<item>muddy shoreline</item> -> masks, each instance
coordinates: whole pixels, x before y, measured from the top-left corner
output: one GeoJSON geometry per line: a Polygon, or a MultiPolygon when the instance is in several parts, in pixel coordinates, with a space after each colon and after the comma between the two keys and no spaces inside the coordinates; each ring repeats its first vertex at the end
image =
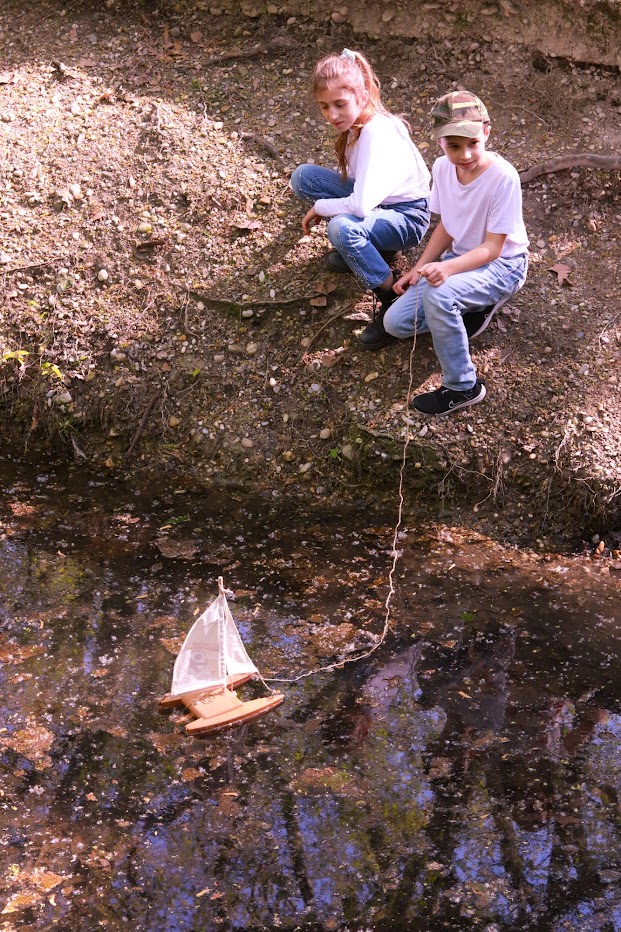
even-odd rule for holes
{"type": "Polygon", "coordinates": [[[329,160],[332,143],[305,95],[309,68],[325,48],[358,42],[377,66],[390,108],[407,113],[427,162],[435,156],[428,143],[428,102],[457,79],[491,102],[495,145],[522,170],[551,157],[587,151],[604,155],[618,150],[618,74],[612,69],[526,53],[494,36],[484,46],[468,37],[370,40],[353,34],[349,25],[273,16],[211,14],[199,4],[150,12],[102,10],[83,3],[64,16],[54,5],[8,3],[2,10],[0,40],[5,70],[0,87],[0,133],[4,162],[0,329],[0,396],[3,444],[13,457],[75,463],[75,468],[142,483],[162,473],[179,486],[255,489],[262,496],[318,502],[396,503],[404,444],[409,441],[402,485],[412,512],[423,504],[434,515],[448,509],[505,537],[570,547],[620,527],[621,427],[618,392],[621,339],[617,309],[621,298],[619,230],[620,174],[581,167],[537,178],[523,188],[532,253],[527,286],[472,349],[489,391],[485,404],[451,419],[426,421],[408,409],[408,394],[437,384],[437,366],[428,337],[367,355],[357,349],[356,334],[368,318],[370,301],[350,278],[325,276],[323,233],[302,237],[299,208],[287,189],[290,170],[303,159],[329,160]],[[34,36],[30,47],[11,37],[34,36]]]}

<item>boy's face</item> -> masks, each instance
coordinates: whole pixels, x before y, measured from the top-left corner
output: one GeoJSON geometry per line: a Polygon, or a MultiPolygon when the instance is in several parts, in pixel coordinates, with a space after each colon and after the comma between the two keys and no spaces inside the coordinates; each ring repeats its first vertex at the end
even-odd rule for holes
{"type": "Polygon", "coordinates": [[[456,166],[460,175],[466,175],[474,174],[489,163],[490,157],[485,148],[486,142],[489,136],[490,126],[482,127],[477,137],[471,138],[460,136],[453,136],[441,137],[439,141],[442,148],[449,161],[456,166]]]}
{"type": "Polygon", "coordinates": [[[323,116],[332,126],[340,132],[347,132],[357,120],[368,99],[368,95],[366,92],[359,96],[351,89],[334,85],[328,85],[317,92],[316,97],[323,116]]]}

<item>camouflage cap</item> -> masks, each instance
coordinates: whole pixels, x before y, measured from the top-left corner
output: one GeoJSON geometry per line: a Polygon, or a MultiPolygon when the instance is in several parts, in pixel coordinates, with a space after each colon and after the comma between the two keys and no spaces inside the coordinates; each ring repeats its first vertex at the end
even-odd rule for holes
{"type": "Polygon", "coordinates": [[[467,91],[455,91],[447,94],[437,100],[431,111],[434,124],[432,132],[433,137],[437,139],[451,135],[475,138],[479,133],[484,122],[489,122],[489,117],[486,107],[478,97],[467,91]]]}

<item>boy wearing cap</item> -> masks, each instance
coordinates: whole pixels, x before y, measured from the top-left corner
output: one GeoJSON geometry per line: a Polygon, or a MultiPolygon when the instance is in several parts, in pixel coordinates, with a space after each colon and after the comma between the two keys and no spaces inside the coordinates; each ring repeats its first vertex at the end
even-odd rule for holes
{"type": "Polygon", "coordinates": [[[445,153],[435,161],[432,172],[431,211],[440,215],[440,219],[416,265],[395,283],[394,290],[400,296],[376,323],[379,344],[384,345],[392,339],[412,336],[416,332],[431,332],[434,348],[442,370],[442,386],[434,391],[417,395],[410,404],[424,414],[445,415],[483,400],[486,388],[478,379],[470,356],[468,337],[475,337],[484,330],[498,308],[511,298],[525,282],[528,260],[528,240],[523,222],[520,180],[516,169],[500,155],[485,150],[491,127],[485,105],[472,92],[455,91],[441,97],[432,108],[433,134],[445,153]]]}

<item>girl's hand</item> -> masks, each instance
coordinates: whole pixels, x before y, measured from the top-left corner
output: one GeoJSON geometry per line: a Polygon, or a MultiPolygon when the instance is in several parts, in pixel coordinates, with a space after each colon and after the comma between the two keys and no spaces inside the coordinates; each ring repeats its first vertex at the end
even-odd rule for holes
{"type": "Polygon", "coordinates": [[[316,224],[320,222],[323,218],[319,216],[316,212],[313,206],[307,213],[304,217],[302,221],[302,227],[305,234],[310,234],[312,227],[316,224]]]}
{"type": "Polygon", "coordinates": [[[394,291],[399,295],[403,295],[409,286],[417,284],[421,277],[421,271],[418,269],[412,268],[392,285],[394,291]]]}
{"type": "Polygon", "coordinates": [[[447,263],[443,262],[430,262],[421,267],[420,274],[425,277],[430,285],[437,287],[444,283],[448,278],[450,273],[446,267],[447,263]]]}

